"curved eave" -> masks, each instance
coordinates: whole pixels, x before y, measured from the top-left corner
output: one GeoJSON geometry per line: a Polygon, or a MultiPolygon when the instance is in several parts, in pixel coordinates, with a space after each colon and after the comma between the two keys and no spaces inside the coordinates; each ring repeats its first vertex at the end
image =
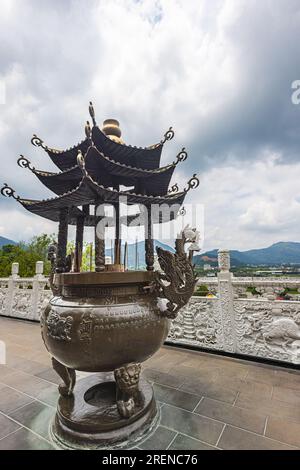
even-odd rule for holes
{"type": "MultiPolygon", "coordinates": [[[[24,199],[20,198],[18,201],[24,208],[30,212],[41,216],[45,218],[54,222],[59,222],[60,208],[53,208],[46,210],[42,210],[40,206],[41,201],[24,199]]],[[[82,211],[77,207],[71,207],[69,211],[68,218],[68,224],[72,225],[76,225],[78,217],[82,215],[82,211]]],[[[87,220],[85,225],[90,225],[87,220]]]]}
{"type": "Polygon", "coordinates": [[[24,207],[34,213],[44,216],[48,213],[59,210],[66,207],[74,208],[75,207],[90,204],[94,204],[96,200],[111,204],[118,203],[121,197],[128,204],[142,204],[148,206],[152,204],[156,204],[159,205],[164,204],[168,206],[177,205],[181,205],[185,199],[186,192],[177,193],[173,195],[165,195],[164,197],[156,196],[147,196],[108,189],[98,184],[89,176],[85,174],[79,184],[75,189],[55,198],[53,198],[41,201],[36,201],[21,199],[19,200],[24,207]]]}
{"type": "MultiPolygon", "coordinates": [[[[35,200],[28,200],[20,198],[18,201],[24,208],[30,212],[43,217],[54,222],[59,222],[60,208],[53,208],[47,211],[37,210],[37,203],[42,202],[35,200]]],[[[135,215],[123,216],[120,219],[120,223],[125,225],[136,226],[140,225],[140,221],[139,214],[133,214],[135,215]]],[[[68,224],[72,225],[76,225],[78,217],[83,216],[83,212],[77,207],[71,207],[68,216],[68,224]]],[[[99,220],[99,218],[92,215],[87,215],[84,219],[84,225],[87,226],[94,227],[99,220]]],[[[114,219],[109,217],[105,217],[107,221],[112,227],[114,223],[114,219]]]]}
{"type": "MultiPolygon", "coordinates": [[[[111,159],[123,164],[141,169],[147,169],[151,170],[159,168],[163,143],[156,144],[145,148],[116,143],[105,135],[97,126],[94,126],[92,130],[92,139],[98,151],[103,153],[111,158],[111,159]]],[[[81,151],[84,156],[91,144],[89,139],[85,139],[73,147],[66,150],[59,150],[48,147],[38,138],[32,140],[38,143],[34,145],[40,146],[46,151],[53,162],[61,171],[66,170],[76,165],[78,152],[81,151]]]]}
{"type": "Polygon", "coordinates": [[[181,192],[179,193],[161,196],[152,196],[137,194],[133,192],[119,191],[106,188],[98,184],[90,177],[86,176],[83,180],[85,184],[96,196],[96,197],[105,202],[113,204],[119,202],[120,198],[123,198],[124,203],[129,205],[134,204],[142,204],[148,206],[154,204],[160,205],[163,204],[170,206],[174,204],[182,204],[185,198],[186,192],[181,192]]]}
{"type": "MultiPolygon", "coordinates": [[[[60,207],[44,210],[39,206],[36,204],[42,201],[19,199],[20,204],[27,210],[32,213],[54,222],[59,223],[60,207]]],[[[143,225],[143,220],[139,214],[134,214],[136,215],[121,216],[120,223],[125,226],[136,227],[143,225]]],[[[173,210],[166,214],[160,212],[154,215],[152,222],[155,224],[159,223],[159,224],[172,221],[176,218],[178,214],[176,210],[173,210]]],[[[72,207],[69,212],[68,217],[68,225],[76,225],[78,217],[83,215],[82,211],[77,207],[72,207]]],[[[85,226],[94,227],[99,220],[93,215],[85,216],[84,223],[85,226]]],[[[106,218],[108,223],[112,226],[114,226],[115,220],[112,218],[106,218]]]]}
{"type": "MultiPolygon", "coordinates": [[[[106,157],[94,147],[89,147],[85,157],[85,168],[88,174],[100,185],[106,187],[110,187],[115,185],[134,186],[139,185],[146,195],[161,196],[167,193],[170,181],[172,177],[175,167],[174,163],[157,170],[143,170],[118,163],[106,157]]],[[[37,170],[31,167],[31,170],[45,186],[56,194],[61,195],[76,188],[82,179],[82,169],[77,165],[60,173],[54,173],[37,170]]]]}
{"type": "Polygon", "coordinates": [[[41,182],[45,186],[56,194],[61,195],[72,190],[77,187],[82,178],[82,171],[78,165],[75,167],[73,167],[61,173],[54,173],[46,172],[38,170],[33,170],[33,172],[41,182]]]}
{"type": "Polygon", "coordinates": [[[159,168],[163,144],[161,143],[148,147],[142,148],[118,143],[112,140],[108,137],[95,125],[92,130],[92,139],[97,149],[117,162],[130,166],[142,169],[155,169],[159,168]]]}
{"type": "Polygon", "coordinates": [[[99,169],[99,163],[110,171],[110,173],[114,175],[131,177],[148,178],[152,176],[156,176],[169,170],[172,168],[174,169],[176,165],[175,163],[170,164],[166,166],[160,168],[150,169],[146,169],[140,168],[116,161],[110,157],[99,151],[95,146],[91,146],[88,150],[85,157],[85,163],[87,168],[99,169]]]}
{"type": "Polygon", "coordinates": [[[83,155],[86,153],[90,145],[90,142],[87,138],[77,145],[67,150],[63,151],[52,149],[47,147],[43,147],[48,154],[54,164],[62,171],[63,171],[75,166],[77,163],[77,156],[79,151],[81,151],[83,155]]]}

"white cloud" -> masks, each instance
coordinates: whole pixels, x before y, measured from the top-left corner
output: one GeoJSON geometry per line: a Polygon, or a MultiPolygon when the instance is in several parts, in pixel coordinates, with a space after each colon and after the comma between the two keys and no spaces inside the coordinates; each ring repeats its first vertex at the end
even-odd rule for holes
{"type": "MultiPolygon", "coordinates": [[[[46,0],[1,0],[0,35],[0,78],[6,82],[6,104],[0,106],[1,179],[14,187],[21,196],[38,198],[50,195],[31,174],[16,167],[16,159],[19,153],[26,155],[38,169],[54,169],[41,150],[32,148],[29,141],[33,133],[37,133],[50,145],[59,148],[71,146],[83,137],[89,99],[93,99],[98,123],[110,116],[120,120],[125,141],[134,145],[146,145],[158,141],[171,124],[176,129],[175,139],[166,146],[162,163],[170,162],[184,145],[189,152],[189,160],[178,167],[177,179],[183,186],[191,174],[198,171],[201,177],[201,186],[187,198],[206,205],[206,247],[230,245],[237,248],[262,246],[280,239],[297,239],[299,230],[298,188],[297,184],[300,108],[291,103],[291,83],[299,78],[300,62],[298,51],[300,25],[299,2],[292,0],[281,2],[237,0],[146,0],[142,1],[126,0],[65,0],[61,2],[46,0]]],[[[44,220],[26,213],[16,203],[2,198],[0,204],[2,235],[16,239],[42,231],[54,231],[44,220]],[[18,228],[18,220],[22,220],[22,234],[18,228]]]]}
{"type": "Polygon", "coordinates": [[[298,182],[300,171],[300,163],[296,164],[277,165],[277,157],[265,156],[264,159],[256,161],[250,166],[243,161],[238,166],[227,166],[210,170],[203,175],[202,183],[198,191],[205,208],[205,249],[217,247],[224,247],[234,249],[249,249],[255,247],[262,247],[277,241],[299,241],[299,233],[300,201],[298,195],[298,182]]]}

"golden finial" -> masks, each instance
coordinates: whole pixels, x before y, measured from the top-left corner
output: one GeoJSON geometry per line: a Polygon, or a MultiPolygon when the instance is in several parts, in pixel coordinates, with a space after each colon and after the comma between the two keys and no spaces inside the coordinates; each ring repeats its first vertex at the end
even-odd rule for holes
{"type": "Polygon", "coordinates": [[[117,143],[124,144],[124,142],[121,138],[122,132],[121,134],[121,130],[119,126],[119,121],[115,119],[106,119],[103,123],[103,125],[102,132],[109,138],[117,143]]]}

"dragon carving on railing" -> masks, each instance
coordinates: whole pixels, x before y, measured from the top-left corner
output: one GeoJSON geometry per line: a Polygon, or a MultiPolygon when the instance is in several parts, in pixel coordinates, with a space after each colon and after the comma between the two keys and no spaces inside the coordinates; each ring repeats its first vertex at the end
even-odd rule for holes
{"type": "Polygon", "coordinates": [[[194,291],[196,278],[192,261],[194,251],[200,251],[199,240],[200,242],[200,234],[196,229],[190,228],[188,224],[178,236],[175,243],[175,253],[172,253],[159,247],[156,248],[159,264],[162,272],[158,273],[157,281],[158,291],[158,307],[162,316],[172,319],[176,318],[178,311],[188,302],[194,291]],[[188,255],[185,250],[185,246],[189,243],[191,244],[188,250],[188,255]]]}

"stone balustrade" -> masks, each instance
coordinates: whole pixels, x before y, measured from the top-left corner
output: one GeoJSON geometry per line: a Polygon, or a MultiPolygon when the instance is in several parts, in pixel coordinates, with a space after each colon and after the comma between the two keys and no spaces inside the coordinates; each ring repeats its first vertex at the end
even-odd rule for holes
{"type": "Polygon", "coordinates": [[[0,315],[30,320],[34,320],[39,321],[41,311],[46,305],[51,297],[51,293],[48,278],[43,275],[43,262],[39,261],[36,264],[36,273],[34,277],[30,278],[21,278],[19,275],[19,267],[18,263],[13,263],[12,266],[11,276],[7,278],[0,278],[0,315]]]}
{"type": "MultiPolygon", "coordinates": [[[[168,341],[175,344],[180,344],[210,350],[224,351],[231,353],[277,360],[300,365],[300,279],[294,278],[235,278],[230,271],[230,264],[227,253],[223,250],[219,256],[220,272],[216,278],[199,278],[197,286],[206,286],[210,295],[205,297],[193,296],[187,306],[181,310],[176,319],[172,321],[168,341]],[[287,288],[292,289],[294,293],[290,296],[290,300],[277,300],[279,295],[287,288]]],[[[18,263],[13,263],[11,276],[7,278],[0,278],[0,315],[38,321],[42,310],[52,296],[47,278],[43,274],[43,263],[38,261],[35,276],[31,278],[21,278],[18,274],[18,263]]]]}

